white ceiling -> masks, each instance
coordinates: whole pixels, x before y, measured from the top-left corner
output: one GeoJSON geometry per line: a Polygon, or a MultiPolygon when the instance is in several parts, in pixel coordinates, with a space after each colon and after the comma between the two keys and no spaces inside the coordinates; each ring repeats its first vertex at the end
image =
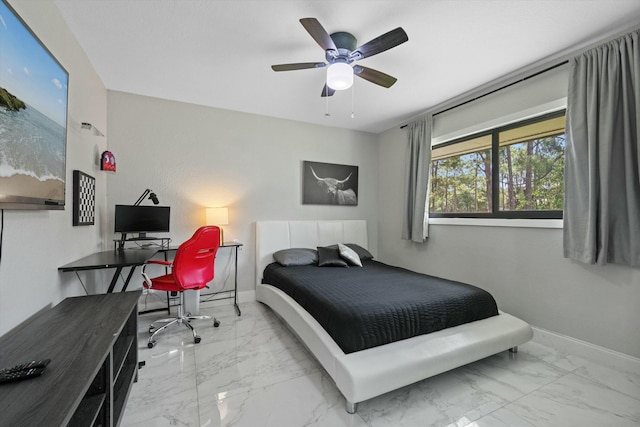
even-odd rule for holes
{"type": "Polygon", "coordinates": [[[601,38],[640,22],[640,0],[634,0],[215,0],[53,0],[108,89],[305,122],[378,133],[396,125],[439,103],[554,54],[601,38]],[[338,92],[327,102],[330,116],[326,117],[327,99],[320,97],[326,69],[312,69],[275,73],[269,66],[273,64],[324,61],[324,53],[298,21],[304,17],[316,17],[328,32],[347,31],[356,36],[359,45],[401,25],[408,35],[408,42],[358,63],[395,76],[399,81],[387,90],[357,77],[353,90],[338,92]],[[351,119],[352,105],[356,116],[351,119]]]}

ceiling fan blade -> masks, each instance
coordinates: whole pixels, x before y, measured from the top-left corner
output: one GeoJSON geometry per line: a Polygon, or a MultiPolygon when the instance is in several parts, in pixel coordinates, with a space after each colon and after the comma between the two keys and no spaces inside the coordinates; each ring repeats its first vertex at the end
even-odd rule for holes
{"type": "Polygon", "coordinates": [[[326,66],[326,64],[321,62],[310,62],[308,63],[298,63],[286,64],[272,65],[271,68],[275,71],[287,71],[304,69],[317,68],[321,68],[326,66]]]}
{"type": "Polygon", "coordinates": [[[326,51],[337,51],[336,45],[327,32],[322,26],[317,19],[313,18],[303,18],[299,20],[303,26],[316,42],[326,51]]]}
{"type": "Polygon", "coordinates": [[[357,65],[353,67],[354,69],[354,73],[358,76],[375,84],[388,88],[392,86],[397,80],[395,77],[389,75],[371,68],[370,68],[357,65]]]}
{"type": "Polygon", "coordinates": [[[333,96],[335,92],[335,90],[331,88],[326,84],[325,83],[321,96],[324,97],[329,96],[333,96]]]}
{"type": "Polygon", "coordinates": [[[368,42],[357,48],[350,54],[350,59],[357,60],[373,56],[408,41],[408,37],[405,31],[400,26],[368,42]]]}

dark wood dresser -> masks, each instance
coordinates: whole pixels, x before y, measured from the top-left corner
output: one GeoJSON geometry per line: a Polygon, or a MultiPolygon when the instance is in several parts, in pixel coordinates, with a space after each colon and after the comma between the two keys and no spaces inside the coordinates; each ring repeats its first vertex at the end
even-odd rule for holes
{"type": "Polygon", "coordinates": [[[0,384],[0,426],[117,426],[121,418],[130,390],[137,373],[137,304],[140,291],[67,298],[53,308],[39,312],[0,338],[0,369],[35,360],[52,359],[42,376],[18,382],[0,384]]]}

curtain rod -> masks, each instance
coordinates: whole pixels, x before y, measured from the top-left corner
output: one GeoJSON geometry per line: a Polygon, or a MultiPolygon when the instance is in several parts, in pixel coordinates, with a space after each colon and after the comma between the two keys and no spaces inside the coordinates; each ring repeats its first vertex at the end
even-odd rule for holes
{"type": "MultiPolygon", "coordinates": [[[[482,94],[475,97],[454,105],[438,112],[432,115],[436,116],[440,114],[454,109],[475,101],[484,97],[492,94],[512,86],[520,83],[554,69],[564,65],[568,63],[568,60],[566,60],[558,63],[517,80],[494,89],[482,94]]],[[[399,127],[403,129],[409,125],[405,124],[399,127]]]]}
{"type": "MultiPolygon", "coordinates": [[[[527,67],[529,72],[533,71],[539,67],[543,67],[547,64],[554,64],[542,70],[526,76],[511,83],[508,83],[496,89],[492,89],[488,92],[477,96],[470,100],[462,101],[458,104],[438,112],[438,108],[442,108],[443,104],[446,105],[447,101],[426,110],[414,116],[408,120],[412,120],[431,111],[437,111],[434,116],[478,99],[519,82],[535,76],[567,63],[576,56],[582,54],[587,51],[614,40],[639,29],[640,24],[636,19],[636,22],[627,25],[621,29],[613,30],[603,35],[598,39],[588,41],[564,50],[553,55],[545,60],[532,64],[527,67]],[[556,61],[560,61],[559,63],[553,63],[556,61]]],[[[517,71],[510,76],[503,76],[503,80],[509,80],[517,75],[517,71]]],[[[488,83],[477,88],[482,91],[483,86],[485,90],[491,87],[491,83],[488,83]]],[[[462,94],[454,98],[464,99],[465,95],[462,94]]],[[[400,125],[400,129],[404,129],[408,124],[400,125]]],[[[523,75],[528,71],[521,71],[523,75]]],[[[494,81],[494,84],[500,84],[498,83],[494,81]]]]}

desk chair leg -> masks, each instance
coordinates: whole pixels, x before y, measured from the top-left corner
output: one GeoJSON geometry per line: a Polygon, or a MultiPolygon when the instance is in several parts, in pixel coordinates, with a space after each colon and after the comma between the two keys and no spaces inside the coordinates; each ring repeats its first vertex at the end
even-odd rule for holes
{"type": "MultiPolygon", "coordinates": [[[[153,348],[156,342],[155,339],[156,335],[171,325],[178,323],[185,325],[192,333],[194,339],[194,343],[197,344],[201,341],[201,337],[197,333],[193,326],[189,322],[192,320],[211,320],[213,316],[199,315],[192,316],[189,312],[185,315],[183,314],[184,300],[184,293],[181,293],[180,304],[178,307],[177,317],[162,319],[155,321],[150,325],[149,330],[150,335],[148,342],[148,348],[153,348]],[[158,323],[167,323],[156,330],[156,326],[154,325],[158,323]]],[[[214,316],[213,318],[213,323],[214,327],[218,327],[220,323],[214,316]]]]}
{"type": "Polygon", "coordinates": [[[194,320],[209,320],[213,319],[213,326],[215,327],[219,327],[220,323],[215,317],[209,316],[204,316],[196,315],[196,316],[188,314],[185,316],[189,321],[194,320]]]}
{"type": "Polygon", "coordinates": [[[191,324],[187,321],[188,322],[183,322],[184,325],[188,327],[191,331],[194,339],[194,343],[198,344],[201,340],[201,337],[197,335],[197,333],[196,331],[191,324]]]}
{"type": "Polygon", "coordinates": [[[182,319],[178,318],[170,318],[168,319],[162,319],[155,322],[149,327],[149,333],[151,333],[148,342],[148,348],[153,348],[156,342],[154,338],[159,333],[164,330],[171,325],[177,323],[182,319]],[[166,321],[166,324],[157,329],[153,326],[156,323],[162,323],[166,321]]]}

